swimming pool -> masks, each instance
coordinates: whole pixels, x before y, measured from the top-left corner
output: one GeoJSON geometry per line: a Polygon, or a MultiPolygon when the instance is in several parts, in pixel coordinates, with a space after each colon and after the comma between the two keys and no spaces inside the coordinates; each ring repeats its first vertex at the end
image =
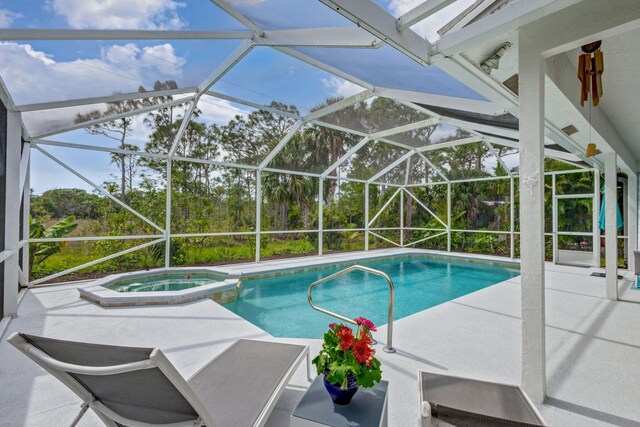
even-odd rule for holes
{"type": "Polygon", "coordinates": [[[210,298],[219,303],[223,304],[235,299],[237,292],[236,287],[238,280],[228,275],[205,267],[190,267],[175,269],[166,268],[148,271],[138,271],[111,275],[94,281],[86,286],[79,287],[78,291],[81,297],[102,306],[134,306],[168,304],[181,304],[191,302],[199,299],[210,298]]]}
{"type": "MultiPolygon", "coordinates": [[[[406,255],[323,267],[310,270],[297,270],[283,274],[244,279],[236,300],[223,306],[276,337],[309,338],[321,338],[329,323],[337,319],[311,309],[307,300],[307,288],[313,282],[343,269],[350,265],[358,264],[383,271],[391,277],[395,286],[394,319],[399,319],[511,278],[520,274],[518,267],[486,262],[480,262],[422,255],[406,255]]],[[[387,323],[388,286],[383,278],[360,271],[354,272],[318,286],[313,292],[314,303],[318,306],[351,318],[362,316],[369,318],[378,326],[387,323]]]]}
{"type": "Polygon", "coordinates": [[[184,273],[166,273],[149,275],[145,277],[139,277],[117,281],[105,287],[118,292],[155,292],[162,291],[167,292],[178,291],[207,285],[225,280],[225,278],[218,275],[207,273],[201,273],[188,272],[184,273]]]}

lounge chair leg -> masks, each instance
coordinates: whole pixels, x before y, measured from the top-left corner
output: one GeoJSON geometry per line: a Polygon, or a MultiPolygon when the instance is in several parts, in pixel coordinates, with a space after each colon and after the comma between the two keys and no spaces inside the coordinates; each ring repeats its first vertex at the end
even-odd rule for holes
{"type": "Polygon", "coordinates": [[[311,360],[309,351],[307,351],[306,360],[307,358],[307,376],[308,382],[310,382],[312,381],[311,374],[311,360]]]}
{"type": "Polygon", "coordinates": [[[71,424],[70,427],[75,427],[86,412],[89,408],[89,404],[90,403],[86,402],[81,405],[81,409],[71,424]]]}

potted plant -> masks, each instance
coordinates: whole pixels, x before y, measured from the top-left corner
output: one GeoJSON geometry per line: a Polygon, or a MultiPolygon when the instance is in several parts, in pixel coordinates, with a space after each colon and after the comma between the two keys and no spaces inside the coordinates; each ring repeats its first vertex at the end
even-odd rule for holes
{"type": "Polygon", "coordinates": [[[343,324],[331,323],[329,329],[324,335],[322,349],[312,362],[316,367],[318,375],[323,374],[325,386],[335,404],[342,405],[347,405],[360,387],[372,387],[381,380],[380,362],[374,357],[375,353],[372,344],[371,332],[376,331],[376,327],[370,320],[360,317],[355,319],[358,329],[355,333],[350,327],[343,324]]]}

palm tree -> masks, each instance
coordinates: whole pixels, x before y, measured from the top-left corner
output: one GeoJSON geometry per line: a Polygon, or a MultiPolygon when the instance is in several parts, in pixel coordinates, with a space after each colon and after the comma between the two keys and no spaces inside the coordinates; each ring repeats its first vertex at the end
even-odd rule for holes
{"type": "MultiPolygon", "coordinates": [[[[338,160],[351,148],[357,144],[358,138],[354,135],[320,126],[312,126],[305,130],[304,139],[311,154],[305,163],[306,168],[316,168],[315,172],[322,172],[338,160]]],[[[353,106],[331,114],[323,118],[325,120],[337,125],[342,125],[346,127],[353,127],[352,121],[357,120],[358,114],[353,106]]],[[[331,179],[327,181],[326,189],[325,202],[329,204],[335,191],[337,183],[336,180],[331,179]]],[[[329,98],[322,103],[314,107],[311,111],[316,111],[343,99],[341,98],[329,98]]],[[[330,174],[332,176],[337,176],[337,171],[333,170],[330,174]]]]}

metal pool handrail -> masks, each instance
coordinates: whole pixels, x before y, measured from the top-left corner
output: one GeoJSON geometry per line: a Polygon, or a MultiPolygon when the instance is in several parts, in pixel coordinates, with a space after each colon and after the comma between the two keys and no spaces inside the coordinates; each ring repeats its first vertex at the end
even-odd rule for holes
{"type": "Polygon", "coordinates": [[[387,333],[387,345],[382,349],[388,353],[394,353],[395,351],[392,345],[393,325],[394,295],[394,285],[390,277],[384,272],[367,267],[358,265],[354,265],[345,269],[316,281],[309,286],[307,294],[309,303],[312,308],[323,313],[334,317],[351,324],[357,325],[356,321],[354,320],[319,307],[314,304],[312,297],[312,292],[313,288],[323,283],[327,282],[356,270],[364,271],[384,278],[387,282],[389,286],[388,320],[387,333]]]}

